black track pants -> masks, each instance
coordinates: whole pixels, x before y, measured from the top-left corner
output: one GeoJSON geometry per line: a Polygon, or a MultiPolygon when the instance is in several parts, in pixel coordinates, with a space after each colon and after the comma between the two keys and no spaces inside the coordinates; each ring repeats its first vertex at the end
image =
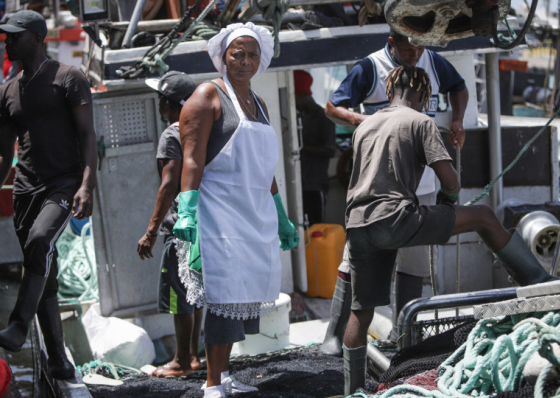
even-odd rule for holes
{"type": "Polygon", "coordinates": [[[58,271],[57,266],[57,252],[55,244],[71,217],[72,204],[74,195],[79,187],[81,181],[73,180],[67,180],[36,194],[14,196],[14,225],[24,256],[24,268],[34,273],[48,278],[45,288],[43,298],[47,298],[56,295],[58,288],[58,283],[56,279],[58,271]]]}

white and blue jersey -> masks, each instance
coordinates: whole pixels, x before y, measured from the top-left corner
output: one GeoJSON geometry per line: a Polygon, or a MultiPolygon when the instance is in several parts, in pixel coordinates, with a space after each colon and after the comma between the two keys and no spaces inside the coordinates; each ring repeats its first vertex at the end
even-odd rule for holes
{"type": "MultiPolygon", "coordinates": [[[[389,101],[385,92],[385,79],[389,72],[400,65],[391,54],[388,43],[385,48],[369,55],[354,66],[335,92],[331,95],[330,100],[334,106],[342,106],[348,108],[355,108],[362,104],[364,114],[373,114],[378,110],[389,106],[389,101]]],[[[440,55],[429,50],[425,50],[416,65],[428,73],[432,88],[432,96],[430,100],[428,116],[435,117],[438,105],[438,93],[445,94],[452,92],[461,91],[466,88],[464,80],[452,65],[440,55]]]]}
{"type": "MultiPolygon", "coordinates": [[[[334,106],[342,106],[348,108],[356,108],[361,104],[363,108],[363,114],[371,115],[378,110],[389,106],[390,104],[385,92],[386,84],[385,79],[390,71],[400,65],[391,54],[388,43],[385,48],[371,54],[356,64],[351,70],[335,92],[331,95],[330,100],[334,106]]],[[[434,118],[436,114],[438,105],[438,93],[443,94],[461,91],[466,88],[464,80],[452,65],[440,55],[429,50],[425,50],[416,65],[428,73],[432,88],[432,96],[430,100],[428,116],[434,118]]],[[[434,192],[436,188],[435,179],[435,174],[431,168],[426,167],[418,188],[415,194],[422,195],[434,192]]],[[[421,112],[426,113],[425,108],[421,112]]]]}

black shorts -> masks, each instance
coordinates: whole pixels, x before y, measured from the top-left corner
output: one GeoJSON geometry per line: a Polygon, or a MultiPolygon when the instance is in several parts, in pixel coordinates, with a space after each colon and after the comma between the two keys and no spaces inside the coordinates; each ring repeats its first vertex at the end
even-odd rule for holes
{"type": "Polygon", "coordinates": [[[260,317],[246,319],[248,320],[227,318],[223,316],[219,316],[207,311],[205,319],[204,330],[204,339],[206,344],[230,344],[245,340],[246,335],[257,334],[259,333],[260,321],[260,317]]]}
{"type": "Polygon", "coordinates": [[[451,236],[455,225],[455,209],[453,205],[443,204],[427,206],[408,205],[390,217],[359,228],[348,228],[347,233],[347,239],[352,280],[353,297],[352,302],[352,310],[363,310],[390,304],[390,290],[391,280],[398,248],[437,244],[445,244],[451,236]]]}
{"type": "Polygon", "coordinates": [[[158,295],[158,312],[163,313],[182,315],[189,315],[193,314],[195,309],[193,305],[189,304],[186,300],[186,288],[180,280],[178,269],[178,258],[173,235],[164,235],[164,249],[161,262],[158,295]]]}

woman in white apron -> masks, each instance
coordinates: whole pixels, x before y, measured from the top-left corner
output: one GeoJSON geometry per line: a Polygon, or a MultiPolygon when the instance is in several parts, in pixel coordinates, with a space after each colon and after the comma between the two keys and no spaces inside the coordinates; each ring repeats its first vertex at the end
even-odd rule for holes
{"type": "Polygon", "coordinates": [[[181,192],[179,199],[179,218],[174,229],[175,237],[187,242],[179,256],[182,279],[188,286],[188,301],[199,306],[206,305],[208,310],[204,326],[208,372],[204,397],[223,397],[227,393],[257,391],[255,387],[245,385],[234,379],[228,372],[229,357],[233,343],[245,339],[245,334],[258,334],[259,318],[272,310],[280,292],[281,272],[279,245],[286,251],[298,245],[299,238],[293,225],[288,219],[280,199],[274,178],[274,173],[279,156],[276,134],[270,125],[264,101],[249,89],[250,78],[268,68],[273,52],[273,38],[266,29],[248,23],[230,25],[209,41],[208,50],[214,64],[223,77],[200,85],[182,109],[180,121],[180,132],[184,155],[181,192]]]}

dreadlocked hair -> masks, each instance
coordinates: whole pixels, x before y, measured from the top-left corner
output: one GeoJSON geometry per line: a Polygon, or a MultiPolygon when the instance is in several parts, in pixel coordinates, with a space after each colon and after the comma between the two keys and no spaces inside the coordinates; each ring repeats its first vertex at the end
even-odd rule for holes
{"type": "Polygon", "coordinates": [[[426,93],[423,104],[424,109],[428,112],[429,106],[429,101],[432,95],[432,90],[429,77],[426,71],[422,68],[411,66],[400,66],[391,70],[385,80],[387,81],[386,88],[386,94],[390,102],[394,97],[395,91],[400,90],[401,99],[407,89],[413,90],[417,92],[422,90],[426,93]]]}

